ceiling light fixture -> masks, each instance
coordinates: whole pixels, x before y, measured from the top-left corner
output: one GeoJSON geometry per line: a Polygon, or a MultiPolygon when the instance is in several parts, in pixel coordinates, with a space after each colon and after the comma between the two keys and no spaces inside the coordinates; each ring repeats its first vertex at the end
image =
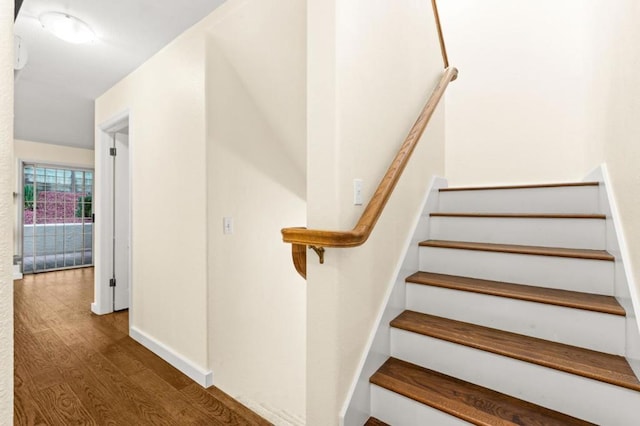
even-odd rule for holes
{"type": "Polygon", "coordinates": [[[42,26],[57,37],[68,42],[77,44],[90,42],[96,39],[95,34],[89,25],[74,16],[65,13],[57,12],[46,12],[39,17],[42,26]]]}

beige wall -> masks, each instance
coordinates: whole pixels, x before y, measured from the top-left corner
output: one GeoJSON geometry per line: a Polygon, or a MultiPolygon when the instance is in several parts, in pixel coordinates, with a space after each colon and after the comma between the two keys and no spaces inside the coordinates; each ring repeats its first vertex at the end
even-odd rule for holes
{"type": "Polygon", "coordinates": [[[81,167],[93,168],[94,164],[94,149],[86,149],[43,143],[21,140],[14,140],[14,158],[18,161],[39,162],[49,164],[56,164],[81,167]]]}
{"type": "MultiPolygon", "coordinates": [[[[96,100],[96,125],[101,124],[128,109],[130,114],[130,151],[132,215],[131,221],[132,281],[132,296],[131,325],[170,349],[191,364],[204,370],[208,365],[207,346],[206,203],[206,156],[204,126],[204,62],[205,41],[202,22],[184,33],[131,74],[96,100]]],[[[96,180],[100,179],[99,164],[96,160],[96,180]]],[[[99,194],[97,193],[96,207],[99,211],[99,194]]]]}
{"type": "MultiPolygon", "coordinates": [[[[367,201],[438,77],[441,65],[428,2],[401,4],[391,1],[308,0],[307,7],[307,89],[305,121],[304,90],[299,13],[305,13],[299,1],[271,0],[267,2],[230,1],[97,100],[96,116],[98,124],[129,107],[131,115],[133,206],[134,324],[194,363],[214,370],[216,384],[264,412],[281,411],[300,420],[305,409],[307,425],[337,425],[337,418],[399,256],[400,248],[431,175],[445,172],[444,111],[440,109],[372,237],[362,249],[328,250],[325,266],[310,253],[306,288],[291,272],[286,245],[279,245],[279,227],[300,224],[306,194],[309,201],[306,224],[313,227],[349,229],[363,210],[351,204],[353,178],[362,178],[367,201]],[[164,209],[166,199],[157,187],[181,195],[182,209],[164,209]],[[235,219],[235,234],[221,234],[223,216],[235,219]],[[306,368],[300,364],[303,356],[306,311],[306,368]],[[303,143],[306,120],[307,163],[303,143]],[[302,376],[306,370],[306,404],[302,376]]],[[[518,3],[464,1],[441,3],[452,63],[461,68],[461,78],[452,85],[447,100],[446,170],[453,183],[487,183],[578,179],[604,159],[609,163],[630,248],[640,251],[640,202],[635,164],[639,154],[635,73],[638,5],[626,0],[609,11],[604,0],[518,3]],[[599,16],[606,17],[607,36],[601,35],[599,16]],[[611,66],[603,68],[599,55],[606,56],[611,66]]]]}
{"type": "Polygon", "coordinates": [[[129,110],[132,198],[132,262],[133,268],[131,325],[200,369],[213,370],[214,384],[265,415],[281,416],[302,424],[305,407],[305,285],[292,268],[288,246],[281,243],[280,228],[289,224],[304,224],[305,206],[305,50],[304,2],[295,0],[230,1],[190,29],[95,101],[97,125],[129,110]],[[222,235],[222,217],[233,216],[236,228],[233,235],[222,235]]]}
{"type": "Polygon", "coordinates": [[[304,424],[305,402],[306,284],[293,268],[289,246],[281,243],[280,228],[305,224],[306,115],[305,78],[306,46],[305,3],[298,0],[253,0],[249,1],[230,1],[217,12],[217,21],[208,28],[206,91],[209,278],[209,341],[210,363],[215,375],[215,384],[277,424],[304,424]],[[234,234],[223,235],[223,217],[234,218],[234,234]]]}
{"type": "Polygon", "coordinates": [[[592,169],[605,161],[611,175],[614,194],[620,211],[625,238],[629,246],[632,270],[637,277],[640,266],[633,260],[640,249],[640,178],[637,165],[640,160],[640,101],[640,87],[636,79],[640,70],[639,30],[640,4],[631,0],[612,2],[604,0],[530,1],[523,2],[459,0],[455,2],[441,2],[442,13],[452,62],[460,67],[461,76],[447,96],[447,137],[446,170],[452,184],[476,184],[580,180],[592,169]]]}
{"type": "Polygon", "coordinates": [[[612,2],[604,0],[530,1],[523,2],[459,0],[455,2],[442,2],[442,10],[452,61],[461,68],[461,76],[447,97],[447,139],[446,172],[453,184],[478,184],[580,180],[601,163],[606,163],[611,179],[610,191],[615,198],[627,247],[627,271],[636,314],[640,311],[640,265],[636,259],[640,249],[640,127],[640,86],[637,81],[640,70],[640,52],[637,42],[640,38],[640,3],[632,0],[612,2]]]}
{"type": "Polygon", "coordinates": [[[587,105],[592,94],[590,90],[593,83],[592,64],[592,46],[589,42],[588,7],[594,0],[536,1],[518,1],[490,0],[479,2],[472,0],[441,2],[442,19],[451,61],[460,69],[460,76],[447,95],[446,154],[446,171],[451,185],[556,181],[581,179],[593,165],[587,141],[592,136],[587,105]]]}
{"type": "MultiPolygon", "coordinates": [[[[352,183],[354,178],[363,178],[365,201],[369,199],[442,72],[442,63],[429,2],[412,2],[349,0],[309,0],[308,5],[308,180],[308,226],[316,228],[351,229],[364,208],[352,204],[352,183]]],[[[338,425],[338,416],[363,353],[386,290],[392,283],[402,249],[431,177],[444,173],[444,111],[439,109],[369,241],[363,247],[352,249],[328,249],[324,266],[311,252],[308,259],[307,372],[307,425],[338,425]]]]}
{"type": "MultiPolygon", "coordinates": [[[[625,0],[611,3],[604,0],[592,0],[589,24],[591,29],[591,43],[594,48],[592,70],[594,83],[590,90],[594,97],[589,106],[590,118],[590,128],[594,135],[591,153],[594,161],[606,161],[611,178],[613,189],[622,223],[623,232],[629,251],[630,269],[632,273],[631,282],[635,283],[636,302],[640,301],[640,263],[637,259],[640,252],[640,87],[638,80],[640,69],[640,50],[637,45],[640,38],[640,3],[633,0],[625,0]]],[[[640,312],[639,306],[635,305],[636,315],[640,312]]]]}
{"type": "Polygon", "coordinates": [[[13,1],[0,1],[0,425],[8,426],[13,424],[13,319],[12,242],[13,206],[13,89],[13,77],[12,73],[13,53],[13,1]]]}

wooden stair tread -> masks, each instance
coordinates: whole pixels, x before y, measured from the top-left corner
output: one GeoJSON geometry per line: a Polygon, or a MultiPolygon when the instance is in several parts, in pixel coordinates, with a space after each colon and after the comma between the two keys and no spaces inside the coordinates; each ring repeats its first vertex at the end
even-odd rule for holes
{"type": "Polygon", "coordinates": [[[536,255],[560,257],[610,261],[614,261],[614,257],[605,250],[577,249],[533,246],[503,244],[470,242],[435,240],[429,240],[419,243],[423,247],[431,247],[468,250],[497,252],[519,254],[536,255]]]}
{"type": "Polygon", "coordinates": [[[576,182],[572,183],[557,183],[535,184],[513,185],[482,186],[474,187],[463,187],[441,188],[438,190],[441,192],[464,191],[485,190],[523,189],[542,188],[570,187],[589,186],[598,186],[599,182],[576,182]]]}
{"type": "Polygon", "coordinates": [[[372,417],[370,417],[364,425],[365,426],[391,426],[388,424],[383,422],[376,418],[372,417]]]}
{"type": "Polygon", "coordinates": [[[560,306],[622,316],[626,314],[624,309],[614,297],[564,290],[485,280],[419,271],[406,278],[406,282],[477,293],[560,306]]]}
{"type": "Polygon", "coordinates": [[[394,358],[389,358],[370,379],[372,383],[477,425],[492,426],[512,425],[516,424],[527,425],[590,425],[592,424],[566,415],[477,385],[394,358]]]}
{"type": "Polygon", "coordinates": [[[397,328],[509,357],[570,373],[630,389],[640,392],[640,383],[627,362],[623,357],[581,348],[472,324],[411,311],[405,311],[391,322],[391,326],[397,328]]]}
{"type": "Polygon", "coordinates": [[[603,220],[606,219],[606,215],[602,214],[557,213],[496,213],[456,212],[435,212],[430,214],[431,217],[448,217],[483,218],[494,218],[539,219],[599,219],[603,220]]]}

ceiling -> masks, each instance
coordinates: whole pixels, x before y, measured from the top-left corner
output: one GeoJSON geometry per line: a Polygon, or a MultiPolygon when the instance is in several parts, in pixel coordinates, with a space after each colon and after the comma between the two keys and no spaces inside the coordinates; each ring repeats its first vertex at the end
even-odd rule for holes
{"type": "Polygon", "coordinates": [[[206,16],[225,0],[24,0],[15,23],[15,34],[20,37],[28,53],[27,65],[15,74],[15,137],[19,139],[93,149],[94,143],[94,100],[181,33],[206,16]],[[46,31],[37,18],[46,11],[59,11],[75,16],[90,25],[97,36],[97,40],[87,44],[72,44],[62,41],[46,31]]]}

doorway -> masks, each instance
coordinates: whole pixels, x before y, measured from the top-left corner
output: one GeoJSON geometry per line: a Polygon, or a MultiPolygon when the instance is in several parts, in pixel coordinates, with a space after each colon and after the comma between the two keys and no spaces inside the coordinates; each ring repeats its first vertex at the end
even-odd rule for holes
{"type": "Polygon", "coordinates": [[[28,274],[71,268],[93,266],[93,227],[92,204],[94,170],[74,168],[44,164],[23,162],[21,175],[23,199],[22,206],[22,272],[28,274]]]}
{"type": "Polygon", "coordinates": [[[95,246],[95,300],[92,306],[93,313],[104,314],[130,308],[131,302],[131,198],[129,114],[125,113],[99,127],[96,142],[96,176],[95,225],[96,229],[95,246]]]}

